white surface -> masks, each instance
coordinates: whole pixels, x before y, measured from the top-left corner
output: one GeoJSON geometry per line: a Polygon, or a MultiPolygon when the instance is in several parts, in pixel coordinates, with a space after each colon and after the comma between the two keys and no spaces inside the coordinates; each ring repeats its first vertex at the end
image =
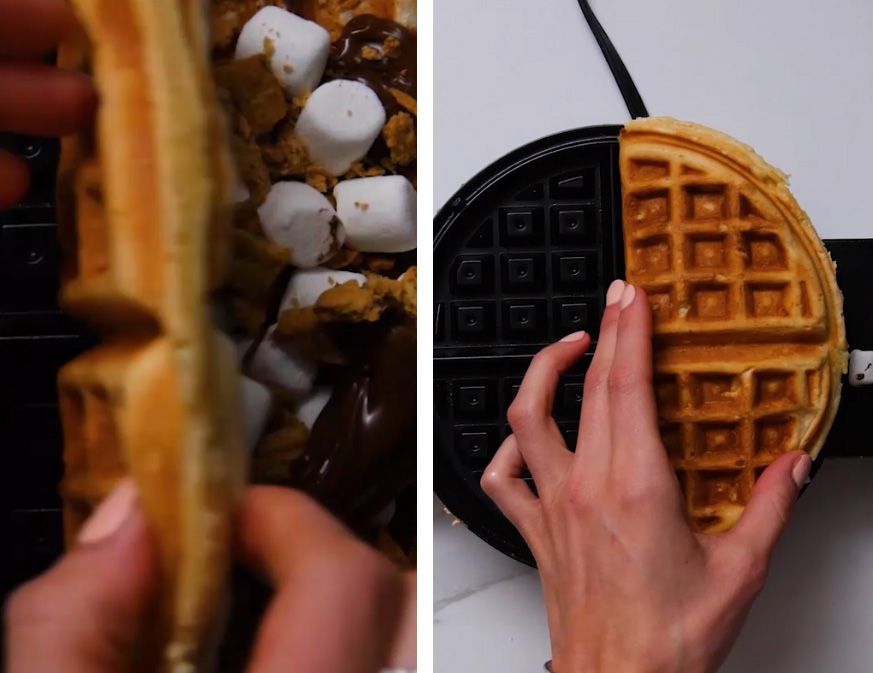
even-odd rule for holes
{"type": "MultiPolygon", "coordinates": [[[[594,8],[629,68],[652,114],[667,114],[713,126],[753,145],[766,159],[792,175],[793,191],[824,238],[871,237],[873,218],[864,203],[869,187],[868,155],[873,147],[873,3],[862,0],[707,0],[594,0],[594,8]]],[[[493,160],[531,140],[572,127],[626,121],[628,112],[574,0],[440,0],[435,6],[435,207],[441,206],[461,184],[493,160]]],[[[845,460],[827,463],[802,501],[775,556],[768,585],[722,673],[869,673],[873,648],[873,461],[845,460]]],[[[495,552],[460,525],[454,527],[436,503],[434,519],[435,673],[527,673],[538,671],[549,653],[544,614],[536,574],[495,552]]]]}
{"type": "MultiPolygon", "coordinates": [[[[754,146],[767,160],[791,175],[793,191],[823,237],[867,237],[873,232],[873,214],[858,200],[869,191],[869,155],[873,149],[873,6],[868,0],[593,0],[593,6],[635,80],[651,114],[671,115],[712,126],[754,146]]],[[[435,174],[434,198],[437,209],[466,180],[495,159],[529,141],[567,128],[627,121],[627,111],[600,52],[574,0],[440,0],[435,4],[434,67],[435,113],[434,136],[435,174]]]]}

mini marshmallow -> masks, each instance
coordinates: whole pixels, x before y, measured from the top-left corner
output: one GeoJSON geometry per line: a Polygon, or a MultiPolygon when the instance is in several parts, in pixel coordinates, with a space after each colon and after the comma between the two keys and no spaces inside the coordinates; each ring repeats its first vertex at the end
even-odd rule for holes
{"type": "Polygon", "coordinates": [[[333,257],[345,241],[345,231],[332,205],[325,196],[305,183],[289,181],[274,184],[258,211],[264,234],[272,241],[290,250],[292,265],[302,268],[311,268],[333,257]]]}
{"type": "Polygon", "coordinates": [[[301,356],[296,350],[291,347],[280,344],[275,338],[276,324],[266,330],[265,336],[252,355],[249,365],[249,375],[257,381],[273,384],[300,398],[304,397],[311,391],[317,372],[316,364],[301,356]]]}
{"type": "Polygon", "coordinates": [[[873,385],[873,351],[868,351],[854,350],[850,353],[849,368],[849,375],[848,380],[850,385],[858,387],[861,386],[873,385]]]}
{"type": "Polygon", "coordinates": [[[311,160],[334,175],[341,175],[347,172],[353,163],[365,156],[384,127],[386,120],[386,112],[377,95],[366,85],[356,81],[346,80],[334,80],[319,87],[308,99],[299,117],[295,130],[297,135],[305,147],[311,160]]]}
{"type": "Polygon", "coordinates": [[[360,287],[366,282],[366,278],[363,274],[324,268],[319,268],[297,271],[292,277],[281,302],[280,311],[311,306],[315,305],[321,295],[326,291],[338,285],[342,285],[349,281],[355,281],[360,287]]]}
{"type": "Polygon", "coordinates": [[[301,93],[313,91],[323,76],[329,54],[330,40],[329,33],[319,25],[278,7],[268,6],[256,13],[243,27],[236,48],[236,59],[242,59],[258,54],[265,54],[273,72],[289,98],[301,93]]]}
{"type": "Polygon", "coordinates": [[[296,407],[295,412],[297,419],[301,421],[309,430],[312,430],[313,426],[330,399],[332,392],[332,388],[328,386],[319,386],[305,399],[296,407]]]}
{"type": "Polygon", "coordinates": [[[417,244],[416,191],[410,182],[403,176],[380,176],[347,180],[338,183],[334,190],[338,213],[343,223],[350,247],[365,252],[396,253],[414,249],[417,244]]]}
{"type": "Polygon", "coordinates": [[[241,380],[241,393],[243,408],[243,422],[247,444],[250,450],[254,450],[265,429],[270,414],[272,403],[272,394],[266,386],[250,378],[243,376],[241,380]]]}

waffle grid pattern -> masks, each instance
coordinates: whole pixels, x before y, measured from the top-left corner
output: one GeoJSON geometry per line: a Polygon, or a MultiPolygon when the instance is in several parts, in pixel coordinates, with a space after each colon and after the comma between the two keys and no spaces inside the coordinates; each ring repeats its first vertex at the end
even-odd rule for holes
{"type": "Polygon", "coordinates": [[[740,515],[758,477],[780,454],[800,448],[807,430],[817,422],[829,403],[828,339],[821,300],[808,286],[815,281],[784,217],[745,176],[725,169],[722,160],[682,145],[682,152],[657,140],[647,145],[648,137],[631,135],[623,141],[621,161],[627,279],[645,288],[652,304],[656,332],[655,385],[663,440],[685,494],[687,511],[699,530],[717,531],[729,528],[740,515]]]}
{"type": "Polygon", "coordinates": [[[691,322],[698,330],[707,331],[729,328],[734,321],[750,320],[789,324],[818,322],[820,307],[815,307],[806,283],[797,273],[797,263],[783,239],[784,224],[773,222],[737,186],[707,179],[697,170],[673,161],[629,160],[629,189],[625,195],[629,242],[628,270],[649,293],[661,332],[670,333],[672,324],[684,331],[691,322]]]}
{"type": "Polygon", "coordinates": [[[437,300],[435,323],[435,344],[437,349],[461,350],[467,348],[520,347],[516,352],[531,352],[569,333],[580,330],[596,331],[602,311],[604,278],[611,272],[610,243],[604,239],[601,165],[591,164],[557,174],[543,181],[522,185],[471,224],[470,233],[455,254],[438,258],[437,273],[443,277],[436,282],[445,288],[437,300]]]}

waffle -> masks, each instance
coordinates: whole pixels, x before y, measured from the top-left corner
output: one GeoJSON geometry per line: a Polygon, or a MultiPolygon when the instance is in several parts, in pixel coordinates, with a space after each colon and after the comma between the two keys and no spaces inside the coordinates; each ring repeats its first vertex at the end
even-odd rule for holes
{"type": "Polygon", "coordinates": [[[645,119],[628,124],[619,138],[627,280],[646,289],[653,309],[655,342],[654,379],[663,441],[682,486],[688,513],[697,530],[713,533],[730,529],[740,516],[757,478],[770,463],[786,451],[803,450],[816,458],[835,417],[847,357],[841,295],[836,284],[835,268],[813,227],[788,190],[786,176],[763,161],[753,150],[721,134],[693,124],[666,119],[645,119]]]}
{"type": "Polygon", "coordinates": [[[103,337],[102,344],[63,368],[58,379],[64,438],[65,475],[61,486],[66,540],[71,543],[85,518],[123,475],[133,476],[159,551],[162,593],[153,643],[137,655],[145,670],[192,671],[205,664],[216,636],[230,554],[231,512],[242,489],[246,466],[240,429],[235,349],[210,324],[208,294],[221,283],[228,250],[229,207],[222,201],[232,182],[227,143],[208,70],[206,23],[198,0],[73,0],[82,28],[59,50],[61,66],[93,73],[101,101],[95,130],[64,140],[58,180],[58,216],[65,261],[62,271],[61,305],[92,324],[103,337]]]}

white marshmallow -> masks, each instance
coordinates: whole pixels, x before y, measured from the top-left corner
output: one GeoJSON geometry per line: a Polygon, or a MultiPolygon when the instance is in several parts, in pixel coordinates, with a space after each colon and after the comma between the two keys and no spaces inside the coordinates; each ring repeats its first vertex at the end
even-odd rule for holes
{"type": "Polygon", "coordinates": [[[365,84],[349,80],[335,80],[320,86],[308,99],[300,115],[295,130],[297,135],[304,145],[310,158],[321,167],[335,175],[341,175],[348,171],[352,164],[365,156],[380,133],[386,121],[386,112],[377,95],[365,84]]]}
{"type": "Polygon", "coordinates": [[[295,410],[296,417],[311,431],[316,421],[330,399],[332,392],[332,388],[328,386],[319,386],[305,399],[299,403],[295,410]]]}
{"type": "Polygon", "coordinates": [[[862,386],[873,385],[873,351],[869,351],[853,350],[850,355],[849,366],[849,375],[848,380],[850,385],[858,387],[862,386]]]}
{"type": "Polygon", "coordinates": [[[338,213],[343,223],[348,241],[352,248],[365,252],[397,253],[412,250],[417,246],[416,192],[409,180],[402,176],[380,176],[347,180],[338,183],[334,190],[338,213]]]}
{"type": "Polygon", "coordinates": [[[293,274],[282,300],[280,307],[280,311],[311,306],[315,305],[321,295],[326,291],[338,285],[342,285],[349,281],[355,281],[360,287],[366,282],[366,278],[363,274],[323,268],[317,268],[298,271],[293,274]]]}
{"type": "Polygon", "coordinates": [[[267,331],[264,338],[257,347],[250,361],[248,374],[254,379],[263,383],[271,383],[285,390],[294,396],[302,398],[311,391],[317,372],[316,364],[302,357],[296,350],[291,347],[280,345],[274,337],[276,325],[272,325],[267,331]]]}
{"type": "Polygon", "coordinates": [[[241,385],[243,410],[243,421],[247,446],[253,451],[265,429],[270,414],[272,403],[272,395],[269,389],[262,384],[247,377],[243,376],[241,385]]]}
{"type": "Polygon", "coordinates": [[[265,235],[272,241],[291,250],[291,264],[301,268],[311,268],[333,257],[345,241],[345,231],[332,205],[325,196],[305,183],[289,181],[274,184],[258,211],[265,235]]]}
{"type": "Polygon", "coordinates": [[[236,48],[236,58],[241,59],[262,53],[266,54],[273,72],[289,98],[300,93],[313,91],[323,76],[329,54],[330,38],[328,31],[316,23],[302,18],[290,12],[274,6],[268,6],[256,13],[243,27],[236,48]]]}

